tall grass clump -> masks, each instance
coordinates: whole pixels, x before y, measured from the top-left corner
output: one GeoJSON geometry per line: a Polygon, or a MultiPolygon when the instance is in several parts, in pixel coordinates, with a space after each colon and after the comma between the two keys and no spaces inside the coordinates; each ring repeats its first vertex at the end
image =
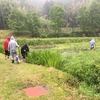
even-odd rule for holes
{"type": "Polygon", "coordinates": [[[61,66],[62,68],[64,64],[63,61],[62,57],[60,53],[56,51],[44,50],[45,51],[40,50],[38,51],[33,51],[29,53],[26,59],[27,62],[29,63],[41,65],[49,67],[54,67],[60,69],[61,69],[61,66]]]}
{"type": "Polygon", "coordinates": [[[91,87],[91,89],[89,88],[91,90],[93,90],[91,93],[100,93],[100,60],[99,62],[100,58],[98,55],[100,55],[100,53],[98,52],[93,52],[89,51],[91,52],[87,52],[76,54],[71,54],[66,56],[66,62],[65,66],[62,70],[67,72],[71,74],[78,79],[81,84],[83,82],[88,85],[84,85],[80,84],[83,86],[87,86],[91,87]],[[95,92],[92,92],[94,91],[95,89],[95,92]]]}

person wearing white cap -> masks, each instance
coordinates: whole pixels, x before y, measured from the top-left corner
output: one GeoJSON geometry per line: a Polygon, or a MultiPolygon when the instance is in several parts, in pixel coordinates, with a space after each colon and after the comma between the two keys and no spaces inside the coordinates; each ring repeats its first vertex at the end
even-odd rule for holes
{"type": "MultiPolygon", "coordinates": [[[[19,47],[18,43],[16,42],[14,37],[12,36],[11,35],[10,41],[8,45],[8,50],[10,51],[10,55],[12,60],[12,63],[14,63],[14,58],[16,57],[17,53],[17,47],[19,47]]],[[[18,61],[17,62],[18,64],[18,61]]]]}

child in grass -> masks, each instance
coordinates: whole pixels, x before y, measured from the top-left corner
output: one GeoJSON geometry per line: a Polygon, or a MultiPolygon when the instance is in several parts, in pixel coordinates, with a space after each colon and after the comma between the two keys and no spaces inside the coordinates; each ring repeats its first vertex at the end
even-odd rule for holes
{"type": "Polygon", "coordinates": [[[5,55],[5,59],[9,58],[10,54],[8,50],[8,45],[10,40],[10,36],[8,36],[4,42],[3,46],[4,44],[5,55]]]}

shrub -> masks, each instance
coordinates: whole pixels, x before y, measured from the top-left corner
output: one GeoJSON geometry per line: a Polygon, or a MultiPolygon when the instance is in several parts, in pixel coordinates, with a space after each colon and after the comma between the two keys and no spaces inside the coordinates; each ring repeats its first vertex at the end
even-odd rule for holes
{"type": "Polygon", "coordinates": [[[99,89],[100,81],[100,68],[98,64],[100,64],[95,62],[99,62],[96,60],[100,59],[99,56],[97,56],[99,52],[97,53],[93,52],[95,53],[91,52],[90,53],[88,52],[84,52],[86,53],[82,53],[75,55],[69,55],[69,56],[67,55],[66,59],[66,63],[64,68],[61,70],[63,70],[71,74],[75,77],[81,82],[85,82],[86,84],[90,86],[94,86],[95,84],[95,88],[97,92],[100,92],[100,87],[99,89]]]}
{"type": "Polygon", "coordinates": [[[62,67],[63,67],[64,64],[62,58],[61,59],[61,54],[56,51],[44,50],[45,51],[40,50],[38,51],[33,51],[29,53],[26,59],[26,60],[28,63],[32,63],[40,65],[43,65],[49,67],[54,67],[60,69],[62,67]]]}

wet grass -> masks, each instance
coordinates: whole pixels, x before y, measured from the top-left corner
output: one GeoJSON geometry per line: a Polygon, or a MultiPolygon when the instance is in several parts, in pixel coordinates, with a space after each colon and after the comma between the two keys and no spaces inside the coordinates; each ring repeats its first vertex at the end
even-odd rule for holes
{"type": "MultiPolygon", "coordinates": [[[[77,88],[74,86],[69,86],[71,85],[67,82],[68,80],[73,81],[73,78],[68,74],[58,70],[52,67],[46,68],[42,66],[32,65],[34,64],[29,64],[22,62],[19,64],[14,63],[13,65],[10,60],[11,59],[6,60],[4,59],[4,55],[2,54],[0,54],[0,87],[1,87],[0,92],[0,100],[33,100],[33,98],[28,97],[23,90],[24,89],[30,87],[38,86],[42,86],[46,88],[49,93],[48,95],[44,95],[34,98],[34,100],[71,100],[75,98],[77,99],[75,100],[82,100],[83,96],[81,97],[79,96],[83,94],[79,94],[77,88]]],[[[89,97],[84,97],[87,98],[89,97]]]]}
{"type": "Polygon", "coordinates": [[[16,63],[12,64],[10,59],[6,60],[4,59],[4,55],[2,54],[0,54],[0,88],[1,86],[0,93],[0,100],[35,100],[98,100],[93,97],[89,97],[84,95],[79,92],[77,87],[76,84],[77,84],[75,80],[71,75],[56,69],[52,67],[46,68],[48,67],[38,66],[33,64],[29,64],[22,62],[19,64],[16,63]],[[43,86],[48,92],[48,94],[46,95],[39,96],[35,98],[31,98],[26,95],[23,89],[30,87],[34,87],[35,86],[43,86]]]}

